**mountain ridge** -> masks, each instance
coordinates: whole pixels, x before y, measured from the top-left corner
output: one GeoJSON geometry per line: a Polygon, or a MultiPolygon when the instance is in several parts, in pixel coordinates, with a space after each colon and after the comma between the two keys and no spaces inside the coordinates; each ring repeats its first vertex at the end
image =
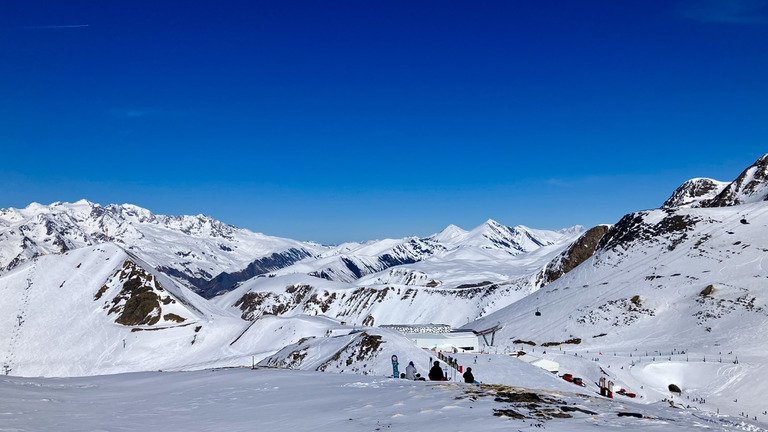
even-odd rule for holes
{"type": "MultiPolygon", "coordinates": [[[[506,227],[491,220],[469,231],[452,225],[429,238],[410,237],[341,245],[335,248],[266,238],[278,246],[305,245],[309,255],[291,263],[264,264],[234,283],[234,288],[208,300],[198,295],[183,280],[158,271],[159,258],[169,256],[192,263],[246,249],[276,253],[267,247],[246,247],[248,235],[216,225],[203,219],[172,220],[173,229],[153,226],[151,212],[128,206],[119,214],[78,201],[80,212],[69,216],[46,213],[44,205],[30,205],[26,213],[16,209],[0,211],[0,258],[8,262],[26,252],[17,264],[0,275],[0,348],[9,371],[22,375],[70,376],[159,369],[184,370],[251,364],[381,374],[389,368],[390,346],[415,357],[425,354],[399,332],[372,329],[382,324],[442,324],[494,334],[483,341],[485,356],[524,352],[561,363],[562,370],[580,371],[593,380],[603,376],[645,398],[641,403],[667,402],[669,383],[679,384],[686,397],[712,399],[717,408],[734,414],[744,407],[756,413],[768,386],[762,378],[768,369],[768,297],[765,259],[768,252],[768,190],[764,156],[729,184],[697,178],[683,184],[661,208],[630,212],[615,223],[585,230],[539,231],[524,227],[506,227]],[[118,244],[104,231],[104,243],[81,246],[97,236],[107,213],[123,237],[118,244]],[[336,271],[336,280],[311,275],[320,268],[336,271]],[[179,239],[172,249],[162,241],[179,239]],[[88,219],[93,211],[103,217],[88,219]]],[[[254,262],[253,256],[241,259],[235,264],[254,262]]]]}
{"type": "Polygon", "coordinates": [[[458,236],[443,242],[433,236],[422,239],[414,236],[401,239],[387,239],[358,243],[347,243],[334,247],[269,236],[226,224],[204,215],[190,216],[175,216],[157,215],[146,209],[130,204],[101,206],[85,199],[72,203],[55,202],[49,206],[33,203],[23,209],[0,209],[0,269],[5,272],[24,262],[42,254],[61,253],[81,247],[108,242],[113,242],[140,255],[154,267],[175,278],[205,297],[209,298],[232,289],[240,283],[257,276],[274,272],[302,272],[326,279],[347,282],[403,264],[412,264],[459,247],[473,247],[502,250],[513,256],[551,243],[566,232],[578,231],[577,227],[558,233],[521,227],[507,227],[491,219],[469,232],[456,227],[454,231],[458,236]]]}

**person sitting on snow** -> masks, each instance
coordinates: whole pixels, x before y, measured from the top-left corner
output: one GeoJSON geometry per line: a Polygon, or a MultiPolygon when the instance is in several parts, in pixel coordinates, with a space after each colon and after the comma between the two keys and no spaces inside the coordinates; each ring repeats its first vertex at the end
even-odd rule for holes
{"type": "Polygon", "coordinates": [[[468,383],[473,384],[475,381],[474,377],[471,371],[472,371],[471,367],[468,367],[466,371],[463,375],[463,376],[465,383],[468,383]]]}
{"type": "Polygon", "coordinates": [[[443,381],[445,378],[441,367],[440,366],[439,361],[435,361],[433,366],[430,370],[428,375],[430,380],[437,381],[443,381]]]}
{"type": "Polygon", "coordinates": [[[416,369],[413,362],[411,360],[406,368],[405,377],[405,378],[409,380],[415,380],[416,378],[416,369]]]}

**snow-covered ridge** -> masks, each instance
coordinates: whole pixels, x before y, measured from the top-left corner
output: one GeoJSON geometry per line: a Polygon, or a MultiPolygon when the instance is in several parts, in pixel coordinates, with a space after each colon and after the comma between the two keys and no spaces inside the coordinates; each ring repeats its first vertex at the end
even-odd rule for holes
{"type": "Polygon", "coordinates": [[[545,351],[544,344],[579,353],[611,352],[623,369],[609,371],[602,364],[607,358],[594,359],[616,382],[635,383],[640,374],[664,373],[668,370],[703,370],[712,359],[725,369],[727,363],[746,361],[749,366],[732,365],[730,374],[739,374],[739,380],[732,380],[726,376],[712,376],[711,383],[684,381],[680,371],[671,378],[693,385],[722,389],[707,393],[722,406],[731,406],[734,399],[749,404],[750,413],[760,407],[758,393],[749,383],[757,383],[768,362],[766,323],[768,316],[768,291],[764,288],[768,274],[763,263],[768,250],[768,203],[761,202],[724,207],[662,209],[637,212],[626,216],[603,236],[594,255],[572,270],[529,296],[471,324],[472,328],[481,329],[500,324],[503,328],[495,335],[501,346],[512,346],[519,340],[545,351]],[[650,354],[636,352],[637,346],[651,346],[650,354]],[[658,351],[668,352],[662,359],[658,351]]]}
{"type": "MultiPolygon", "coordinates": [[[[523,226],[507,227],[493,220],[489,220],[468,232],[454,225],[449,226],[441,232],[425,238],[411,237],[374,241],[361,244],[347,243],[331,250],[316,258],[311,258],[273,273],[279,275],[295,273],[308,274],[329,280],[360,284],[368,283],[375,274],[380,283],[387,283],[378,276],[386,270],[392,269],[392,275],[404,275],[408,268],[426,263],[473,257],[477,260],[484,260],[493,255],[494,260],[524,255],[549,246],[565,244],[574,240],[584,227],[578,226],[560,231],[534,230],[523,226]]],[[[404,276],[408,279],[415,280],[410,276],[404,276]]]]}
{"type": "Polygon", "coordinates": [[[662,208],[691,207],[719,207],[740,205],[768,200],[768,154],[765,154],[745,170],[732,182],[723,182],[706,178],[697,178],[689,180],[679,187],[662,206],[662,208]]]}
{"type": "Polygon", "coordinates": [[[166,364],[175,343],[191,345],[197,334],[204,335],[208,332],[203,330],[214,317],[226,317],[225,313],[116,245],[106,244],[85,247],[60,254],[50,254],[36,258],[0,277],[0,292],[3,300],[0,304],[0,348],[3,364],[19,375],[85,375],[136,370],[137,358],[142,358],[142,368],[166,364]]]}
{"type": "MultiPolygon", "coordinates": [[[[86,246],[109,242],[113,242],[133,252],[149,263],[200,291],[217,288],[221,281],[214,281],[213,288],[208,285],[216,276],[246,271],[245,278],[252,277],[247,271],[249,266],[264,267],[268,270],[283,267],[306,257],[322,253],[326,248],[316,244],[269,236],[228,225],[204,215],[192,216],[172,216],[156,215],[148,210],[131,204],[103,206],[84,200],[73,203],[56,203],[46,206],[34,203],[23,209],[0,209],[0,274],[42,254],[60,253],[86,246]]],[[[230,281],[235,275],[221,278],[230,281]]]]}
{"type": "Polygon", "coordinates": [[[204,215],[190,216],[174,216],[156,215],[146,209],[130,204],[103,206],[83,200],[73,203],[56,202],[48,206],[34,203],[23,209],[0,209],[0,274],[42,254],[60,253],[89,245],[113,242],[131,251],[154,267],[175,278],[207,298],[233,289],[237,284],[266,273],[280,274],[303,273],[334,281],[351,282],[396,266],[417,263],[430,258],[464,249],[498,251],[513,256],[574,238],[581,226],[558,232],[532,229],[522,226],[508,227],[491,220],[468,232],[452,225],[439,234],[426,238],[411,237],[371,241],[364,243],[347,243],[333,247],[269,236],[228,225],[204,215]]]}
{"type": "Polygon", "coordinates": [[[687,181],[676,190],[663,204],[661,208],[690,207],[704,207],[708,206],[710,202],[728,186],[728,183],[706,178],[695,178],[687,181]]]}
{"type": "Polygon", "coordinates": [[[768,153],[759,159],[751,166],[746,169],[737,179],[732,182],[719,194],[713,200],[710,206],[715,206],[720,207],[759,202],[768,200],[768,153]]]}

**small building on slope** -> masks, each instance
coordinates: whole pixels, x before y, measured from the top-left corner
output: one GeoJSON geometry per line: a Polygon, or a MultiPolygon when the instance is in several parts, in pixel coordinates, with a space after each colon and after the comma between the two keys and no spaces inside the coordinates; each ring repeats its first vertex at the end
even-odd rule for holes
{"type": "Polygon", "coordinates": [[[383,325],[380,327],[396,330],[400,332],[405,336],[416,343],[416,345],[422,348],[436,351],[457,352],[477,352],[481,350],[481,343],[478,336],[471,330],[453,330],[450,326],[443,324],[426,324],[424,325],[383,325]]]}

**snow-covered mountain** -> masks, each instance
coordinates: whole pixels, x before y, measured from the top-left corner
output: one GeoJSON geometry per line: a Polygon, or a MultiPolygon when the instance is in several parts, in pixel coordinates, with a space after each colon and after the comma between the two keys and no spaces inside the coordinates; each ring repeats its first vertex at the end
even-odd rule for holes
{"type": "Polygon", "coordinates": [[[208,357],[200,352],[213,352],[227,346],[225,358],[241,359],[245,353],[271,353],[298,339],[323,332],[342,321],[368,325],[416,320],[462,323],[493,311],[526,294],[531,274],[572,239],[579,228],[559,232],[504,227],[493,220],[444,243],[434,239],[407,238],[344,244],[334,248],[266,236],[227,225],[204,216],[165,217],[131,205],[105,207],[85,201],[47,205],[32,204],[26,208],[0,211],[0,256],[5,268],[0,277],[5,320],[1,326],[8,336],[5,364],[22,374],[74,375],[178,367],[210,361],[221,363],[221,353],[208,357]],[[84,352],[101,352],[96,359],[75,350],[50,369],[45,358],[37,358],[35,352],[46,343],[52,353],[63,351],[96,328],[101,336],[87,340],[84,352]],[[428,284],[392,280],[397,272],[413,275],[415,271],[441,280],[431,289],[428,284]],[[279,321],[281,329],[290,328],[309,318],[315,331],[300,325],[290,336],[270,329],[274,337],[267,342],[260,333],[279,321]],[[240,285],[237,289],[210,302],[200,297],[194,290],[240,285]],[[46,340],[51,328],[64,328],[66,335],[51,343],[46,340]],[[67,300],[50,307],[44,299],[57,297],[66,291],[67,300]],[[457,316],[445,296],[462,305],[462,312],[457,316]],[[153,355],[140,354],[130,346],[147,348],[153,355]],[[58,321],[67,311],[71,316],[62,324],[58,321]],[[408,308],[402,299],[412,298],[408,308]],[[520,258],[536,253],[539,258],[520,258]]]}
{"type": "Polygon", "coordinates": [[[663,204],[661,208],[696,207],[707,207],[712,201],[716,197],[730,184],[728,183],[706,178],[695,178],[687,181],[676,190],[663,204]]]}
{"type": "MultiPolygon", "coordinates": [[[[209,320],[225,315],[213,305],[114,244],[105,243],[72,250],[61,254],[49,254],[35,258],[0,277],[0,290],[3,299],[0,303],[0,341],[4,365],[21,375],[84,375],[134,370],[137,363],[144,365],[163,365],[175,353],[174,346],[193,345],[195,340],[206,335],[209,320]]],[[[234,320],[229,321],[234,325],[241,325],[234,320]]]]}
{"type": "Polygon", "coordinates": [[[768,200],[768,153],[760,158],[756,162],[741,173],[738,178],[731,182],[725,182],[704,178],[691,179],[678,188],[668,200],[663,204],[661,208],[694,207],[720,207],[759,202],[768,200]]]}
{"type": "Polygon", "coordinates": [[[442,244],[414,237],[400,239],[388,239],[368,242],[363,244],[355,243],[346,243],[323,254],[313,259],[308,259],[294,265],[272,273],[279,274],[304,273],[324,279],[343,282],[352,282],[364,276],[384,270],[397,265],[414,263],[447,250],[442,244]]]}
{"type": "Polygon", "coordinates": [[[562,232],[534,230],[522,226],[510,228],[491,220],[470,231],[450,227],[440,234],[424,239],[413,237],[372,241],[365,243],[347,243],[333,247],[269,236],[225,224],[206,216],[172,216],[156,215],[148,210],[129,204],[104,206],[83,200],[74,203],[54,203],[48,206],[33,203],[24,209],[0,209],[0,274],[42,254],[60,253],[86,246],[112,242],[139,256],[153,267],[175,278],[207,298],[232,289],[240,283],[265,273],[280,274],[303,273],[334,281],[349,282],[399,265],[416,263],[444,253],[466,248],[502,251],[509,255],[515,255],[553,244],[567,233],[578,231],[578,227],[562,232]],[[452,237],[445,234],[452,229],[459,235],[452,237]]]}
{"type": "Polygon", "coordinates": [[[261,278],[256,278],[241,284],[234,290],[213,300],[221,307],[233,309],[245,319],[254,319],[265,314],[288,316],[303,314],[323,314],[345,321],[367,325],[439,322],[454,325],[461,325],[514,302],[537,289],[537,273],[578,237],[580,226],[560,232],[533,230],[523,227],[509,228],[491,220],[471,231],[466,231],[454,226],[426,239],[413,238],[377,242],[360,246],[344,245],[340,255],[338,250],[314,260],[308,259],[261,278]],[[315,279],[318,262],[326,269],[337,269],[332,274],[338,276],[351,267],[355,270],[354,278],[328,278],[329,270],[321,274],[328,282],[315,279]],[[397,250],[402,251],[400,265],[380,266],[378,273],[372,263],[381,263],[384,256],[389,263],[397,250]],[[359,262],[370,263],[364,272],[360,270],[359,262]]]}
{"type": "Polygon", "coordinates": [[[572,239],[582,228],[578,226],[558,232],[532,229],[523,226],[507,227],[493,220],[490,220],[468,232],[452,224],[439,233],[426,238],[410,237],[399,239],[388,239],[363,243],[347,243],[326,252],[316,258],[306,259],[301,262],[272,273],[277,275],[296,273],[303,273],[334,281],[353,283],[359,285],[365,282],[354,282],[362,279],[369,280],[368,275],[379,275],[383,270],[391,269],[395,273],[403,274],[403,268],[409,268],[409,265],[460,253],[460,251],[471,251],[476,254],[491,254],[502,260],[572,239]]]}
{"type": "MultiPolygon", "coordinates": [[[[733,413],[737,405],[752,412],[760,408],[760,391],[754,386],[768,370],[768,305],[767,272],[763,263],[768,255],[768,205],[764,200],[765,182],[762,173],[764,157],[734,181],[725,185],[711,202],[680,200],[678,207],[671,207],[669,199],[663,209],[641,211],[626,215],[602,237],[593,255],[574,269],[524,299],[471,323],[469,327],[480,329],[497,325],[501,327],[496,336],[502,347],[554,347],[559,350],[595,353],[591,361],[610,361],[622,367],[607,372],[614,380],[628,386],[639,384],[637,375],[652,368],[659,373],[669,374],[675,369],[675,379],[704,393],[733,413]],[[694,369],[710,375],[708,382],[694,380],[694,369]],[[616,358],[598,358],[607,353],[616,358]]],[[[692,183],[688,182],[675,193],[688,189],[692,183]]]]}
{"type": "Polygon", "coordinates": [[[513,227],[505,226],[491,219],[470,231],[466,231],[454,225],[450,225],[441,232],[428,237],[429,240],[441,243],[446,249],[465,248],[496,249],[512,255],[533,251],[541,247],[553,244],[562,240],[564,235],[577,233],[583,228],[579,226],[557,232],[533,229],[520,225],[513,227]]]}
{"type": "MultiPolygon", "coordinates": [[[[729,184],[700,178],[685,182],[661,208],[630,213],[615,224],[557,232],[505,227],[491,220],[469,232],[453,225],[428,238],[393,239],[328,247],[265,236],[225,225],[204,217],[162,217],[132,206],[100,206],[83,201],[0,211],[0,350],[7,373],[14,375],[73,376],[148,370],[186,370],[217,366],[260,366],[385,375],[393,352],[415,360],[423,367],[426,353],[395,331],[375,327],[380,325],[442,323],[479,330],[495,328],[495,342],[482,353],[489,366],[472,366],[489,379],[507,383],[521,379],[501,374],[489,364],[516,366],[507,354],[525,351],[559,363],[560,370],[585,377],[588,392],[595,393],[594,381],[603,375],[638,394],[640,404],[675,401],[709,400],[701,409],[731,414],[763,412],[762,396],[768,389],[762,378],[768,370],[768,295],[764,262],[768,252],[767,154],[729,184]],[[217,278],[231,289],[208,301],[190,289],[197,278],[209,282],[217,278]],[[288,257],[285,262],[265,261],[283,253],[288,257]],[[672,382],[684,389],[679,393],[669,393],[672,382]]],[[[750,415],[756,422],[768,420],[768,415],[750,415]]],[[[478,361],[467,353],[462,362],[478,361]]]]}
{"type": "Polygon", "coordinates": [[[731,207],[697,209],[689,208],[647,210],[626,215],[603,236],[594,255],[577,267],[530,296],[473,324],[480,326],[498,322],[504,323],[505,331],[538,344],[575,338],[581,339],[581,343],[604,345],[630,338],[673,340],[676,331],[687,333],[686,344],[693,344],[699,339],[714,343],[716,339],[724,348],[735,348],[725,335],[714,333],[718,327],[745,329],[739,336],[740,343],[749,337],[754,343],[765,338],[763,325],[768,315],[768,292],[764,287],[768,275],[761,264],[768,253],[768,207],[762,202],[731,207]],[[533,313],[537,308],[546,317],[546,325],[533,313]],[[666,331],[649,333],[648,329],[656,326],[666,331]]]}
{"type": "Polygon", "coordinates": [[[766,201],[768,200],[768,154],[766,154],[745,170],[741,175],[722,190],[712,201],[710,206],[729,206],[766,201]]]}
{"type": "Polygon", "coordinates": [[[48,206],[33,203],[24,209],[0,209],[0,274],[43,254],[60,253],[90,245],[112,242],[138,255],[152,266],[182,281],[188,286],[205,295],[212,295],[221,290],[228,290],[238,282],[268,271],[275,270],[326,250],[320,245],[264,235],[222,223],[207,216],[172,216],[156,215],[145,209],[130,204],[101,206],[84,200],[73,203],[54,203],[48,206]]]}

